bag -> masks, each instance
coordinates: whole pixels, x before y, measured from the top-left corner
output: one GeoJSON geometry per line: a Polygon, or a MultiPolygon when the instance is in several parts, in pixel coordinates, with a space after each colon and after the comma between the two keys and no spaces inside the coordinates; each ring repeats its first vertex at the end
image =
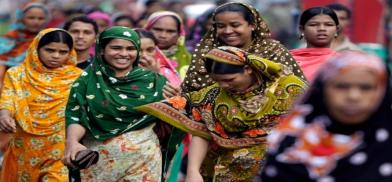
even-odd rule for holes
{"type": "Polygon", "coordinates": [[[91,150],[87,149],[85,150],[79,151],[76,155],[75,160],[73,160],[71,161],[74,166],[79,169],[86,169],[93,165],[97,163],[99,159],[99,153],[96,151],[91,150]]]}

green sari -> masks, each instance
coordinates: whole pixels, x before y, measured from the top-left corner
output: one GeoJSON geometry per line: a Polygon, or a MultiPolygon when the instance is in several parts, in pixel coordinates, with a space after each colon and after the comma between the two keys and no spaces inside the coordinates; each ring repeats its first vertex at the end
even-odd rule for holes
{"type": "Polygon", "coordinates": [[[116,77],[113,71],[102,57],[103,49],[101,44],[102,40],[117,38],[130,41],[136,46],[138,53],[140,50],[140,40],[138,34],[132,30],[124,27],[114,27],[101,34],[98,40],[96,48],[96,53],[92,65],[85,70],[79,78],[74,83],[72,87],[66,111],[66,125],[77,123],[85,127],[95,139],[102,141],[106,140],[127,132],[143,128],[151,124],[157,120],[153,117],[137,111],[133,109],[134,107],[162,100],[162,89],[166,81],[164,77],[158,74],[138,67],[139,54],[133,65],[133,69],[125,76],[120,78],[116,77]]]}

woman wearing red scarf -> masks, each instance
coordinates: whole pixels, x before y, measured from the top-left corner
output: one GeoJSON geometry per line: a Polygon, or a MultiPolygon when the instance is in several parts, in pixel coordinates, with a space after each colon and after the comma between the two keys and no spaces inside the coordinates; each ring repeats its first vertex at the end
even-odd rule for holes
{"type": "Polygon", "coordinates": [[[320,66],[329,58],[335,54],[335,51],[331,49],[331,43],[336,36],[339,28],[339,22],[337,16],[334,11],[328,8],[324,7],[315,7],[305,10],[302,14],[299,23],[299,28],[301,32],[300,39],[304,38],[306,42],[306,48],[300,48],[289,51],[297,61],[305,75],[306,79],[309,81],[313,80],[320,66]]]}

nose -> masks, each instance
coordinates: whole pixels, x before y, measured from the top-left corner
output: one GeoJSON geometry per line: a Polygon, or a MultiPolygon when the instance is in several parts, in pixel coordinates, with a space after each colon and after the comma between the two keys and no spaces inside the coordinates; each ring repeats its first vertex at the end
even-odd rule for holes
{"type": "Polygon", "coordinates": [[[348,93],[348,97],[351,101],[355,101],[359,99],[361,96],[362,95],[360,89],[356,88],[353,88],[349,90],[348,93]]]}
{"type": "Polygon", "coordinates": [[[326,30],[326,26],[322,24],[318,27],[319,32],[320,31],[325,31],[326,30]]]}
{"type": "Polygon", "coordinates": [[[122,50],[118,53],[122,56],[127,56],[128,54],[128,50],[126,49],[120,49],[122,50]]]}
{"type": "Polygon", "coordinates": [[[54,58],[59,58],[60,57],[60,53],[57,51],[53,53],[52,56],[54,58]]]}
{"type": "Polygon", "coordinates": [[[224,33],[228,34],[233,32],[231,27],[227,26],[228,27],[224,28],[224,33]]]}

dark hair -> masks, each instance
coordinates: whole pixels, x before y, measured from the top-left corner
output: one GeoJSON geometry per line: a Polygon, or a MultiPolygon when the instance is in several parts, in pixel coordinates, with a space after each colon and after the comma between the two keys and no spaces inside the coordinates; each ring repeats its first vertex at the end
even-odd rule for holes
{"type": "Polygon", "coordinates": [[[158,0],[148,0],[146,1],[145,1],[144,5],[147,7],[149,7],[156,3],[160,3],[160,1],[158,0]]]}
{"type": "Polygon", "coordinates": [[[38,44],[37,50],[44,46],[53,42],[60,43],[64,43],[69,47],[67,48],[72,49],[73,47],[73,40],[70,34],[63,30],[56,30],[43,35],[38,44]]]}
{"type": "Polygon", "coordinates": [[[213,18],[214,21],[216,16],[216,15],[220,13],[227,12],[237,12],[241,13],[246,21],[250,24],[255,24],[255,18],[252,13],[248,8],[243,5],[236,3],[229,3],[220,6],[215,9],[215,14],[213,18]]]}
{"type": "Polygon", "coordinates": [[[215,61],[212,59],[206,58],[205,61],[205,67],[208,73],[219,74],[226,74],[243,73],[244,71],[244,67],[242,64],[241,66],[237,65],[233,65],[215,61]]]}
{"type": "Polygon", "coordinates": [[[138,29],[134,29],[139,35],[141,40],[143,38],[148,38],[152,40],[153,40],[154,43],[157,44],[157,40],[152,33],[146,30],[141,28],[136,28],[138,29]]]}
{"type": "Polygon", "coordinates": [[[113,21],[114,24],[119,21],[122,20],[128,20],[133,26],[135,25],[135,21],[134,20],[131,16],[124,14],[125,15],[121,15],[114,18],[113,21]]]}
{"type": "Polygon", "coordinates": [[[93,26],[94,30],[94,31],[97,35],[98,31],[98,27],[97,23],[93,20],[89,18],[86,16],[77,16],[73,18],[68,21],[64,24],[63,29],[67,30],[68,31],[71,26],[74,22],[81,22],[85,23],[90,24],[93,26]]]}
{"type": "Polygon", "coordinates": [[[351,10],[347,7],[343,5],[338,3],[333,3],[335,4],[330,4],[325,7],[327,7],[335,11],[345,11],[347,15],[347,16],[350,20],[352,14],[351,10]]]}
{"type": "Polygon", "coordinates": [[[326,15],[330,16],[332,18],[336,25],[337,26],[339,25],[339,21],[337,16],[335,12],[331,9],[327,7],[312,7],[314,8],[310,8],[304,11],[301,15],[299,23],[300,26],[305,26],[306,23],[312,18],[317,15],[323,14],[326,15]]]}

